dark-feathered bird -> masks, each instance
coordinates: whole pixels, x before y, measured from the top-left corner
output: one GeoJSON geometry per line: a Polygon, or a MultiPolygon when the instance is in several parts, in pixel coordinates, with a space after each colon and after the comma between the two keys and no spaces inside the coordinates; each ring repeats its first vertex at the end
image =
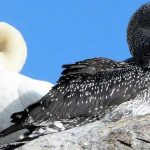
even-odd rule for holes
{"type": "Polygon", "coordinates": [[[150,72],[149,68],[150,60],[150,3],[147,3],[139,8],[136,12],[131,19],[129,23],[127,32],[129,48],[133,56],[134,57],[123,62],[117,62],[109,59],[101,58],[97,58],[89,59],[72,64],[66,65],[63,66],[64,70],[62,73],[62,75],[55,86],[50,90],[48,94],[44,96],[41,100],[27,107],[24,111],[15,113],[11,117],[14,124],[1,132],[0,136],[3,137],[18,130],[27,129],[29,130],[19,142],[8,146],[12,148],[16,144],[18,146],[23,144],[27,140],[38,137],[43,134],[61,131],[67,129],[100,119],[110,112],[111,112],[121,104],[125,102],[131,102],[135,100],[143,102],[142,100],[148,101],[147,98],[150,97],[148,93],[150,80],[150,72]]]}

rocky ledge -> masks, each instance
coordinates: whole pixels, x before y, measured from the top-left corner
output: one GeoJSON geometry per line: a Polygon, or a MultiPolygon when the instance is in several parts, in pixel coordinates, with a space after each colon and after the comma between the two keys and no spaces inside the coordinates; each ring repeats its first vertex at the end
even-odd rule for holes
{"type": "Polygon", "coordinates": [[[36,150],[150,150],[150,115],[146,115],[144,116],[140,116],[132,118],[128,118],[115,122],[107,122],[97,121],[93,123],[88,124],[81,127],[77,127],[69,130],[53,134],[46,135],[39,138],[30,142],[22,147],[21,147],[16,150],[30,150],[28,149],[36,150]]]}

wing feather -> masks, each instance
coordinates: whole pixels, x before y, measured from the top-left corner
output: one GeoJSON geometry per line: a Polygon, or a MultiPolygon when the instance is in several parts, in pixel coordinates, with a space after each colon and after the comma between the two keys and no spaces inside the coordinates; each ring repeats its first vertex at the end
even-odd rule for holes
{"type": "MultiPolygon", "coordinates": [[[[77,117],[91,117],[100,115],[103,116],[107,110],[116,106],[135,97],[137,93],[142,87],[135,86],[136,78],[139,78],[140,74],[139,71],[139,67],[134,66],[127,63],[121,63],[110,60],[103,60],[100,58],[94,60],[98,62],[96,63],[101,65],[98,72],[93,74],[86,72],[86,73],[81,69],[85,69],[85,63],[87,67],[89,62],[95,64],[92,60],[88,60],[81,62],[79,62],[74,65],[65,65],[66,69],[62,74],[62,76],[59,80],[57,84],[51,89],[49,93],[36,103],[30,106],[26,109],[20,114],[29,114],[24,121],[28,122],[32,122],[30,120],[32,117],[33,122],[36,123],[49,120],[50,121],[64,119],[73,119],[77,117]],[[129,80],[132,73],[135,80],[129,80]],[[75,69],[72,75],[72,68],[75,69]],[[105,71],[101,71],[102,68],[106,70],[105,71]],[[116,65],[112,65],[113,62],[116,65]],[[125,93],[129,93],[126,96],[125,93]],[[106,63],[99,63],[104,62],[106,63]]],[[[141,78],[142,81],[142,75],[141,78]]],[[[24,118],[26,117],[21,117],[24,118]]]]}

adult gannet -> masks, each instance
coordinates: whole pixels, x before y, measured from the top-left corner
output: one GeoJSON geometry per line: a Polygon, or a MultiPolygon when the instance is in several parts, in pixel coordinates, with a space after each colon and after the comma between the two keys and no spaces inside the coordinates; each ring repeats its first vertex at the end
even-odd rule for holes
{"type": "Polygon", "coordinates": [[[19,73],[18,73],[22,68],[25,62],[27,54],[27,49],[26,44],[20,32],[16,29],[10,25],[4,22],[0,22],[0,131],[9,126],[10,124],[10,115],[14,112],[22,110],[30,104],[38,100],[50,90],[52,86],[52,84],[45,81],[36,80],[23,75],[19,73]]]}

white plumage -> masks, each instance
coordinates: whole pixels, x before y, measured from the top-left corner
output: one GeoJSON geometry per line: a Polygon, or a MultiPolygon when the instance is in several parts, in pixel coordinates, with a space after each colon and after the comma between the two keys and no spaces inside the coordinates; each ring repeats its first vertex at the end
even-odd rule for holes
{"type": "Polygon", "coordinates": [[[22,68],[25,62],[27,54],[27,49],[26,44],[20,32],[16,29],[10,25],[4,22],[0,22],[0,67],[6,69],[11,70],[17,72],[19,72],[22,68]]]}
{"type": "Polygon", "coordinates": [[[22,68],[24,63],[25,63],[27,52],[26,44],[20,32],[13,27],[6,23],[2,22],[0,22],[0,131],[10,125],[10,117],[12,113],[22,110],[30,104],[38,100],[50,90],[52,86],[52,84],[45,81],[35,80],[25,76],[18,73],[21,69],[22,68]]]}

